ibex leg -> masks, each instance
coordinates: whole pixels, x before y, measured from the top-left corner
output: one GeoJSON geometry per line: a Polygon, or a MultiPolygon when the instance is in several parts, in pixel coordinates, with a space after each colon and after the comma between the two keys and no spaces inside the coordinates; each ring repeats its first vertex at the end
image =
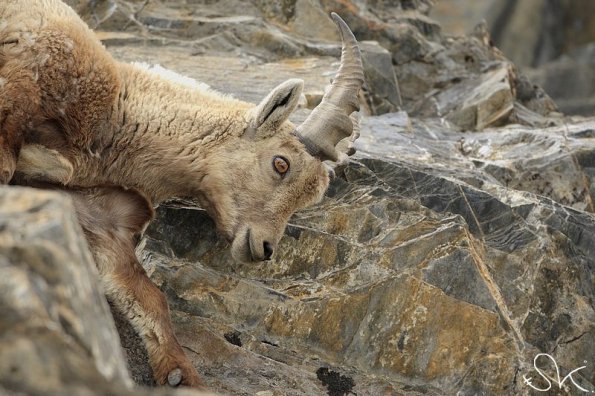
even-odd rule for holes
{"type": "Polygon", "coordinates": [[[204,386],[196,370],[177,341],[172,326],[165,296],[148,277],[145,271],[136,258],[134,251],[134,236],[141,231],[152,216],[152,209],[144,197],[133,191],[116,188],[96,188],[73,193],[78,216],[85,233],[105,287],[107,296],[122,313],[126,316],[143,340],[146,346],[156,382],[160,384],[183,385],[198,387],[204,386]]]}

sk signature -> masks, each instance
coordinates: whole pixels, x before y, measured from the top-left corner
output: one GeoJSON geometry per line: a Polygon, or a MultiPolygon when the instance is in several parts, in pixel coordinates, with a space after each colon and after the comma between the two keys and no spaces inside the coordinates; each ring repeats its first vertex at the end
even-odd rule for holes
{"type": "Polygon", "coordinates": [[[547,388],[538,388],[532,384],[532,377],[527,378],[527,376],[523,374],[523,378],[526,384],[532,388],[537,391],[544,392],[549,391],[552,387],[552,381],[557,384],[559,389],[562,389],[564,383],[569,379],[575,387],[584,392],[589,393],[595,393],[595,391],[591,391],[584,388],[577,384],[573,378],[573,374],[583,369],[588,366],[582,366],[575,369],[569,372],[562,380],[560,376],[560,371],[556,361],[551,355],[545,353],[541,353],[536,355],[534,359],[534,367],[537,372],[547,383],[547,388]],[[549,358],[554,365],[556,369],[556,378],[552,378],[548,376],[538,367],[537,359],[542,356],[549,358]]]}

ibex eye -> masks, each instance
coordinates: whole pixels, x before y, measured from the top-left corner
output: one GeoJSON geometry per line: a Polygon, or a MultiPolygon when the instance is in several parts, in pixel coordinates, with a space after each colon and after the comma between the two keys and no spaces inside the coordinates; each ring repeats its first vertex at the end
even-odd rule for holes
{"type": "Polygon", "coordinates": [[[289,162],[284,158],[279,156],[275,156],[273,159],[273,166],[276,172],[283,176],[286,174],[289,169],[289,162]]]}

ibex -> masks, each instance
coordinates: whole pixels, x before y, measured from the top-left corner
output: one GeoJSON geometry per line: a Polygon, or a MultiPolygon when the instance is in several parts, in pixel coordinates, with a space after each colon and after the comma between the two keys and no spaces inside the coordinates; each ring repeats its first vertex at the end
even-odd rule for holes
{"type": "Polygon", "coordinates": [[[336,163],[347,158],[345,142],[352,142],[357,136],[357,123],[352,114],[359,109],[358,92],[364,81],[359,49],[355,38],[341,17],[332,14],[342,37],[341,65],[322,101],[302,124],[296,127],[286,119],[296,107],[303,87],[302,80],[288,80],[277,87],[256,106],[211,91],[194,88],[164,78],[152,71],[114,60],[91,31],[73,10],[58,0],[0,0],[0,182],[61,189],[71,195],[108,297],[128,318],[145,342],[156,382],[160,384],[202,386],[200,377],[177,341],[172,328],[165,297],[147,276],[134,254],[134,236],[142,231],[153,215],[153,207],[172,197],[194,197],[215,221],[218,231],[230,241],[233,259],[245,262],[258,262],[271,259],[290,217],[295,211],[320,200],[329,184],[328,160],[336,163]]]}

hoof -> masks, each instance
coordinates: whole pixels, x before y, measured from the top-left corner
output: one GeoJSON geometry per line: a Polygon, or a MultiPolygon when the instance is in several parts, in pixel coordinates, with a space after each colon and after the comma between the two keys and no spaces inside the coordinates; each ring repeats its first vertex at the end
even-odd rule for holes
{"type": "Polygon", "coordinates": [[[37,144],[27,144],[21,150],[20,155],[16,167],[16,172],[22,180],[42,180],[65,185],[72,179],[74,172],[74,168],[71,162],[56,151],[37,144]]]}
{"type": "Polygon", "coordinates": [[[181,383],[182,379],[182,372],[180,368],[173,369],[175,370],[170,371],[167,377],[167,381],[170,386],[177,386],[181,383]]]}

